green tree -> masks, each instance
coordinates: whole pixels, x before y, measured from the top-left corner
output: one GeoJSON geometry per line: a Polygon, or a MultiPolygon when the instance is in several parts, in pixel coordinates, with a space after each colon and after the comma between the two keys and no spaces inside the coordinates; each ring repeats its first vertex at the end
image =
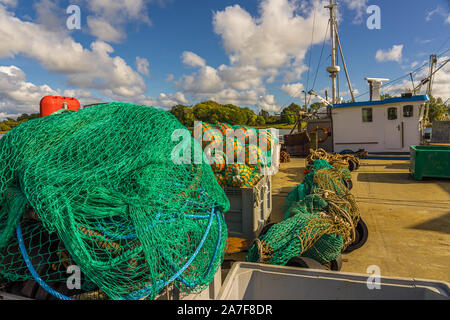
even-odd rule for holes
{"type": "Polygon", "coordinates": [[[266,124],[265,118],[261,115],[258,115],[256,118],[255,125],[260,126],[262,126],[266,124]]]}
{"type": "Polygon", "coordinates": [[[284,108],[281,113],[281,123],[290,124],[294,124],[300,111],[302,110],[300,106],[294,103],[291,103],[288,107],[284,108]]]}
{"type": "Polygon", "coordinates": [[[312,112],[317,112],[320,108],[324,106],[324,104],[320,102],[316,102],[312,104],[311,104],[309,108],[309,111],[312,112]]]}
{"type": "Polygon", "coordinates": [[[26,112],[25,114],[23,114],[17,118],[17,122],[18,121],[28,120],[29,116],[26,112]]]}
{"type": "Polygon", "coordinates": [[[447,111],[446,107],[443,104],[442,98],[439,97],[437,98],[430,96],[429,106],[428,117],[429,121],[432,122],[437,120],[441,120],[444,115],[447,111]]]}
{"type": "Polygon", "coordinates": [[[182,105],[178,105],[174,106],[168,111],[172,114],[182,123],[183,123],[184,119],[185,112],[186,106],[182,105]]]}
{"type": "Polygon", "coordinates": [[[0,125],[0,132],[8,131],[11,130],[11,127],[6,124],[5,122],[1,122],[0,125]]]}
{"type": "Polygon", "coordinates": [[[298,104],[292,103],[282,111],[289,112],[293,113],[297,115],[302,109],[298,104]]]}
{"type": "Polygon", "coordinates": [[[196,120],[195,115],[194,117],[193,109],[190,107],[189,107],[185,109],[184,118],[183,122],[181,123],[187,127],[193,127],[196,120]]]}
{"type": "Polygon", "coordinates": [[[261,109],[259,113],[259,116],[262,116],[266,122],[269,119],[270,115],[268,111],[264,110],[261,109]]]}

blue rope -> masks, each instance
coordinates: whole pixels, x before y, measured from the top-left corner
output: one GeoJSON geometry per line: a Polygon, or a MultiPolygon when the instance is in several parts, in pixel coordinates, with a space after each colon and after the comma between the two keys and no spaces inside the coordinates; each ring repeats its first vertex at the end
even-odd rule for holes
{"type": "MultiPolygon", "coordinates": [[[[160,281],[158,286],[156,287],[156,291],[159,290],[179,277],[190,265],[196,257],[203,246],[209,233],[212,223],[214,216],[218,214],[212,207],[211,213],[209,217],[209,222],[206,230],[199,244],[194,253],[180,270],[165,282],[160,281]]],[[[121,300],[137,300],[144,297],[150,295],[152,286],[151,285],[131,293],[123,297],[120,297],[121,300]]]]}
{"type": "MultiPolygon", "coordinates": [[[[122,235],[120,235],[107,231],[101,224],[97,223],[97,226],[102,233],[106,235],[115,240],[128,240],[135,239],[139,236],[135,233],[133,233],[122,235]]],[[[171,222],[176,221],[179,216],[173,215],[172,216],[172,217],[166,220],[158,220],[157,222],[146,227],[145,231],[149,231],[150,230],[154,227],[160,224],[170,223],[171,222]]],[[[207,219],[211,216],[209,215],[183,215],[187,218],[194,219],[207,219]]],[[[131,229],[135,229],[135,227],[131,226],[128,227],[131,229]]]]}
{"type": "MultiPolygon", "coordinates": [[[[209,275],[210,272],[214,262],[220,245],[221,239],[221,216],[220,218],[218,213],[216,216],[218,223],[219,230],[218,237],[215,250],[207,270],[204,275],[205,276],[209,275]]],[[[180,275],[177,279],[178,280],[182,282],[185,286],[189,287],[193,287],[198,284],[198,280],[197,282],[188,282],[185,278],[180,275]]],[[[157,249],[160,253],[171,265],[174,270],[176,270],[174,265],[164,254],[164,253],[157,248],[157,249]]],[[[200,216],[203,218],[206,216],[200,216]]]]}
{"type": "MultiPolygon", "coordinates": [[[[208,226],[199,244],[194,253],[185,264],[178,272],[165,282],[159,281],[157,287],[158,290],[170,283],[176,279],[180,280],[188,286],[192,286],[196,284],[187,282],[181,275],[190,265],[196,257],[202,248],[211,229],[213,218],[217,218],[219,228],[217,244],[211,261],[205,274],[209,274],[212,266],[217,254],[221,239],[221,220],[219,216],[219,212],[215,212],[215,207],[213,207],[209,216],[194,215],[186,215],[186,217],[196,219],[205,219],[209,218],[208,226]]],[[[28,269],[36,282],[46,291],[53,296],[61,300],[75,300],[60,293],[49,286],[45,282],[39,275],[34,268],[27,253],[23,240],[20,223],[19,221],[16,231],[20,249],[23,258],[26,264],[28,269]]],[[[121,300],[134,300],[131,298],[137,299],[144,297],[151,291],[151,285],[129,294],[124,297],[120,297],[121,300]]]]}
{"type": "Polygon", "coordinates": [[[22,256],[26,264],[28,269],[36,282],[46,291],[53,296],[61,300],[75,300],[62,294],[58,292],[46,284],[38,274],[34,268],[28,256],[23,240],[20,222],[18,222],[18,225],[16,229],[16,232],[19,245],[22,256]]]}

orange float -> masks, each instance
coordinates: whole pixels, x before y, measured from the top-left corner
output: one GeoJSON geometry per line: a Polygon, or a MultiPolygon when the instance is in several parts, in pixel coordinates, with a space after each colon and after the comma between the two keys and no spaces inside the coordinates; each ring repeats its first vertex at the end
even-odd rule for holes
{"type": "Polygon", "coordinates": [[[78,111],[81,107],[80,102],[75,98],[71,97],[51,96],[46,96],[40,100],[40,116],[43,117],[50,115],[59,110],[64,108],[65,105],[67,105],[67,109],[73,111],[78,111]]]}

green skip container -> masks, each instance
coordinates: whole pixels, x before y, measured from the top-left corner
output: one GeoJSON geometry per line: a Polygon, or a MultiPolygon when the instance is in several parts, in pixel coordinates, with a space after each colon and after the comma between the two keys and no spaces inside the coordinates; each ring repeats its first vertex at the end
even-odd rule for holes
{"type": "Polygon", "coordinates": [[[435,145],[431,146],[410,146],[410,172],[415,180],[422,180],[423,177],[450,178],[450,146],[440,145],[435,145]]]}

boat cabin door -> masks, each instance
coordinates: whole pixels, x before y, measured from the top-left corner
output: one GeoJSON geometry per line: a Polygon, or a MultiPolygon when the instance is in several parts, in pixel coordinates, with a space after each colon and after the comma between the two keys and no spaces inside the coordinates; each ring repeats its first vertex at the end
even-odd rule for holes
{"type": "Polygon", "coordinates": [[[399,117],[398,107],[389,107],[386,109],[385,132],[385,145],[387,149],[396,150],[402,150],[402,141],[403,127],[402,122],[399,117]]]}

